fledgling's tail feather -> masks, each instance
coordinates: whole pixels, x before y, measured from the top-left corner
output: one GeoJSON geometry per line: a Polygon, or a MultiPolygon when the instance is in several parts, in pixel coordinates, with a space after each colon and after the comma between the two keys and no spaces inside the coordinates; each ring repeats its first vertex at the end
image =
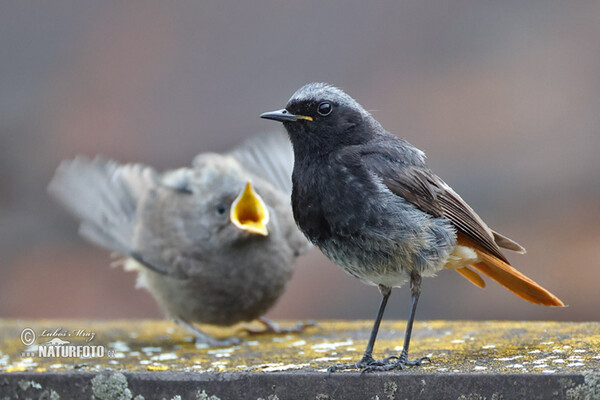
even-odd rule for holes
{"type": "Polygon", "coordinates": [[[78,157],[73,160],[61,162],[48,187],[49,193],[80,221],[80,234],[86,239],[111,251],[125,255],[129,255],[132,250],[133,230],[134,232],[137,202],[146,189],[156,181],[156,173],[150,168],[137,164],[121,165],[114,161],[98,157],[93,160],[82,157],[78,157]]]}

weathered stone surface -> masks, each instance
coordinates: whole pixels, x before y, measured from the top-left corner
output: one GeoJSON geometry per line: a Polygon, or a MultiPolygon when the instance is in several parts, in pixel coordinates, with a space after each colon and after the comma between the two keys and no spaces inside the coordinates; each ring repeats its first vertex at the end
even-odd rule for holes
{"type": "MultiPolygon", "coordinates": [[[[324,321],[300,334],[250,336],[237,329],[203,328],[207,333],[222,337],[240,335],[244,340],[238,345],[225,348],[209,348],[196,344],[186,331],[167,321],[34,321],[0,320],[0,397],[59,398],[142,398],[243,399],[399,399],[410,398],[488,399],[533,398],[600,399],[600,332],[600,323],[524,322],[420,321],[416,323],[411,346],[411,357],[430,355],[432,363],[401,371],[366,374],[355,372],[325,373],[325,367],[340,362],[347,363],[359,360],[366,345],[371,321],[324,321]],[[83,345],[103,346],[106,355],[99,358],[40,357],[39,347],[55,337],[68,342],[56,346],[83,345]],[[20,337],[26,327],[37,335],[32,346],[26,347],[20,337]]],[[[383,323],[375,351],[376,358],[397,354],[402,344],[404,321],[383,323]]]]}

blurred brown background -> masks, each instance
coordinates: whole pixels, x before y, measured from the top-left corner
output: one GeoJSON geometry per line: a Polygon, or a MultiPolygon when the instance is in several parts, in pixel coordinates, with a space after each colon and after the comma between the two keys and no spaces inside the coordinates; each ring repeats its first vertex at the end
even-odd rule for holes
{"type": "MultiPolygon", "coordinates": [[[[199,2],[102,1],[3,2],[0,17],[0,317],[135,318],[160,316],[152,299],[146,292],[133,289],[134,274],[109,268],[109,255],[77,238],[75,222],[48,198],[45,188],[59,160],[79,154],[103,154],[122,161],[144,162],[161,169],[188,165],[196,152],[226,150],[253,133],[281,128],[257,117],[262,112],[282,107],[298,86],[311,81],[326,81],[341,87],[361,102],[389,130],[404,137],[428,153],[430,166],[461,194],[493,228],[525,244],[529,254],[510,257],[516,266],[559,296],[570,306],[563,309],[542,308],[522,301],[492,282],[483,292],[450,270],[426,280],[417,318],[598,320],[600,313],[600,23],[600,1],[504,1],[389,1],[385,3],[358,1],[303,2],[214,0],[199,2]]],[[[347,276],[315,250],[301,259],[288,291],[270,315],[277,318],[373,318],[379,299],[378,291],[347,276]]],[[[405,318],[408,311],[408,290],[395,290],[386,318],[405,318]]]]}

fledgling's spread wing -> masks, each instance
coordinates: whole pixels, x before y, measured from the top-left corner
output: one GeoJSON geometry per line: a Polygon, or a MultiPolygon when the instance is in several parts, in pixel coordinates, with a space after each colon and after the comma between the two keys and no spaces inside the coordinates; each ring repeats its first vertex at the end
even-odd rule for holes
{"type": "Polygon", "coordinates": [[[146,191],[156,183],[156,173],[149,167],[139,164],[132,164],[122,165],[112,160],[100,157],[90,160],[84,157],[78,157],[73,160],[66,160],[61,163],[50,183],[48,189],[51,195],[80,221],[80,234],[88,240],[111,251],[127,255],[132,251],[132,243],[136,221],[136,212],[139,200],[146,191]]]}
{"type": "Polygon", "coordinates": [[[291,178],[294,160],[293,152],[290,141],[284,133],[280,132],[271,132],[254,136],[248,139],[233,150],[227,153],[238,161],[242,167],[256,176],[268,181],[278,189],[291,196],[292,185],[291,178]]]}
{"type": "Polygon", "coordinates": [[[157,260],[151,260],[137,252],[133,243],[135,227],[137,223],[137,209],[141,198],[152,188],[158,184],[158,174],[150,167],[140,164],[120,164],[115,161],[101,157],[90,160],[84,157],[78,157],[73,160],[66,160],[61,163],[48,187],[50,194],[80,221],[79,234],[87,240],[110,251],[132,258],[149,268],[161,274],[169,274],[169,268],[157,260]]]}

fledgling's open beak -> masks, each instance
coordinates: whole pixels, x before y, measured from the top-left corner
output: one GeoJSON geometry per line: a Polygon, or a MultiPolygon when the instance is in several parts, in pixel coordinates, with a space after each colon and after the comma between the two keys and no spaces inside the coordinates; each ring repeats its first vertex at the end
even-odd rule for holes
{"type": "Polygon", "coordinates": [[[266,205],[261,197],[254,191],[250,182],[248,182],[243,190],[234,201],[230,209],[230,219],[233,224],[240,229],[251,233],[264,236],[268,236],[267,226],[270,216],[266,205]]]}
{"type": "Polygon", "coordinates": [[[296,121],[301,120],[313,121],[313,118],[309,116],[298,115],[292,114],[285,109],[281,109],[276,111],[268,112],[261,114],[260,117],[265,119],[269,119],[282,122],[296,121]]]}

